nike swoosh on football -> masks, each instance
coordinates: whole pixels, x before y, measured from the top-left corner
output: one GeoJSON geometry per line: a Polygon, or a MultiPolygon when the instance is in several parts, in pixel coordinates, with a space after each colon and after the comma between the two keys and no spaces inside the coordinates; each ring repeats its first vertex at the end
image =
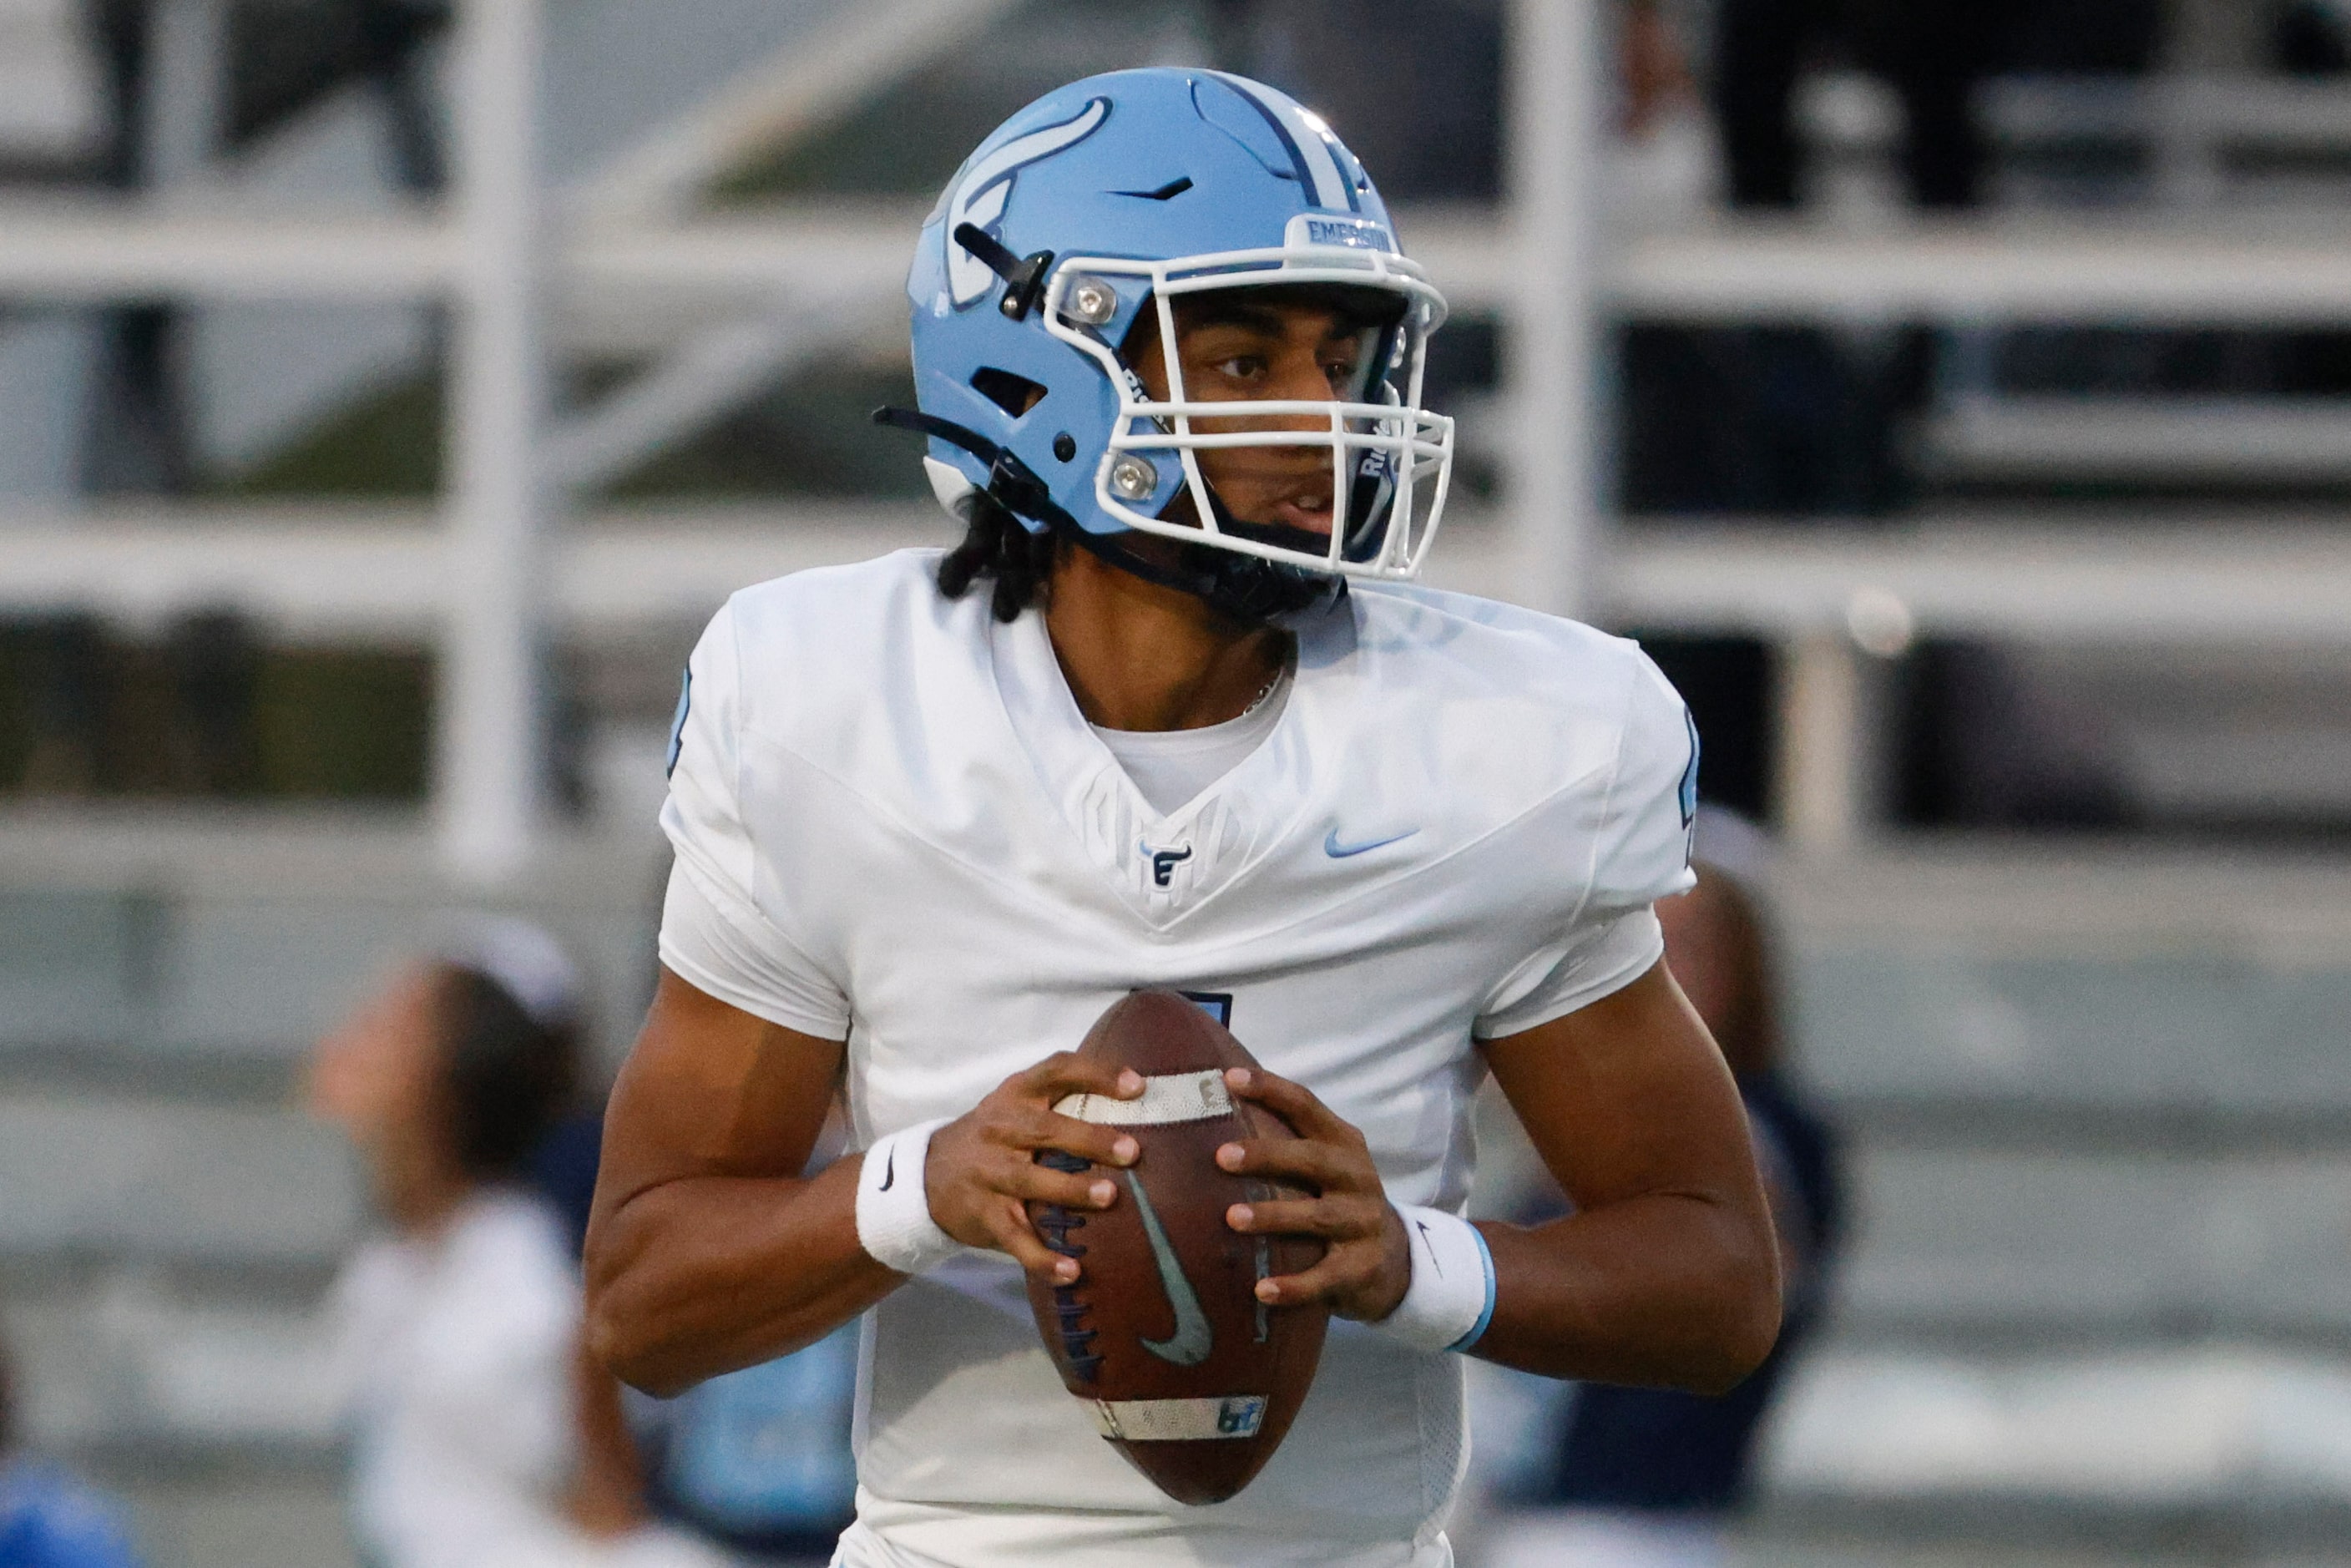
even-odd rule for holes
{"type": "Polygon", "coordinates": [[[1213,1328],[1179,1262],[1138,1175],[1130,1170],[1128,1179],[1163,1286],[1176,1321],[1174,1333],[1166,1340],[1142,1339],[1145,1350],[1164,1360],[1179,1366],[1196,1366],[1207,1359],[1213,1348],[1213,1328]]]}
{"type": "Polygon", "coordinates": [[[1323,847],[1326,854],[1331,858],[1351,858],[1407,839],[1416,835],[1419,830],[1416,829],[1359,844],[1347,845],[1341,842],[1335,825],[1327,833],[1323,847]]]}

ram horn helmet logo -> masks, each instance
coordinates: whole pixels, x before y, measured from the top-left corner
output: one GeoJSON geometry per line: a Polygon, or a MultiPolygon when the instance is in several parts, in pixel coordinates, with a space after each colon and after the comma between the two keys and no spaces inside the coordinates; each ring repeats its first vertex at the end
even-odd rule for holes
{"type": "Polygon", "coordinates": [[[1112,105],[1107,98],[1092,98],[1073,119],[1021,135],[978,160],[962,178],[946,206],[940,230],[946,251],[952,300],[956,308],[965,308],[983,298],[997,278],[991,268],[955,242],[952,235],[966,221],[991,234],[1006,210],[1019,170],[1069,149],[1092,133],[1106,120],[1112,105]]]}

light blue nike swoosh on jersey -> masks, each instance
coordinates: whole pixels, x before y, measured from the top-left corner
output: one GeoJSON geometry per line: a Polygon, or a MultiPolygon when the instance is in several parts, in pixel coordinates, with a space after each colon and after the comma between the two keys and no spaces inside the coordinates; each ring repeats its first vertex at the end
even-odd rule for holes
{"type": "Polygon", "coordinates": [[[1333,826],[1326,835],[1323,846],[1326,855],[1332,858],[1350,858],[1415,836],[1419,830],[1416,829],[1360,844],[1343,845],[1339,839],[1337,827],[1333,826]]]}

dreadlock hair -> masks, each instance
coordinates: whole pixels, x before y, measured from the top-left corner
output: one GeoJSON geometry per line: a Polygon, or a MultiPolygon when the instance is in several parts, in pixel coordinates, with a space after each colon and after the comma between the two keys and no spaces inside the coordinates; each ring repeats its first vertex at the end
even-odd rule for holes
{"type": "Polygon", "coordinates": [[[1009,623],[1025,610],[1042,601],[1061,546],[1051,531],[1032,532],[1003,504],[983,491],[974,491],[966,502],[967,532],[963,540],[940,561],[936,574],[939,589],[949,600],[961,599],[980,577],[995,580],[989,602],[996,620],[1009,623]]]}

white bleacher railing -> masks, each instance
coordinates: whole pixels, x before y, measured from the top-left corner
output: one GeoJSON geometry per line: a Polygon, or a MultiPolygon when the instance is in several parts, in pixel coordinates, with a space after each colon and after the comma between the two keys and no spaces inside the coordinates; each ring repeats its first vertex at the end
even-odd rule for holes
{"type": "Polygon", "coordinates": [[[542,636],[548,494],[542,436],[549,382],[541,319],[544,303],[539,76],[544,40],[540,0],[475,0],[458,8],[456,214],[463,238],[456,290],[449,427],[440,690],[437,694],[434,800],[444,856],[452,872],[481,883],[508,882],[527,864],[541,818],[545,768],[542,636]]]}
{"type": "MultiPolygon", "coordinates": [[[[672,202],[590,203],[561,223],[538,224],[529,101],[536,0],[469,0],[460,7],[457,189],[446,208],[383,215],[17,200],[0,203],[0,296],[88,301],[141,297],[439,298],[455,301],[451,486],[439,514],[222,513],[0,519],[0,610],[78,605],[135,617],[232,602],[300,637],[425,632],[444,647],[436,802],[451,867],[495,879],[522,865],[538,801],[536,647],[547,622],[609,628],[702,614],[731,586],[789,568],[931,536],[941,524],[902,508],[808,505],[541,528],[556,492],[610,475],[630,452],[691,426],[714,394],[809,350],[812,312],[839,325],[896,310],[914,208],[844,204],[745,215],[678,215],[672,202]],[[566,426],[541,428],[544,340],[617,320],[655,321],[698,348],[566,426]]],[[[1492,313],[1504,324],[1505,514],[1460,528],[1437,553],[1439,580],[1630,624],[1755,631],[1789,646],[1787,818],[1804,841],[1832,846],[1857,834],[1865,682],[1849,627],[1856,605],[1894,603],[1910,631],[2064,638],[2351,644],[2351,542],[2324,532],[2245,538],[2094,527],[2032,531],[1951,524],[1863,536],[1731,528],[1629,535],[1603,526],[1594,464],[1593,324],[1604,312],[1720,320],[2085,319],[2271,326],[2351,321],[2351,223],[2192,217],[1896,223],[1860,234],[1803,222],[1716,225],[1598,243],[1588,169],[1601,114],[1594,6],[1515,0],[1510,13],[1509,203],[1500,213],[1407,212],[1406,237],[1463,313],[1492,313]]]]}

